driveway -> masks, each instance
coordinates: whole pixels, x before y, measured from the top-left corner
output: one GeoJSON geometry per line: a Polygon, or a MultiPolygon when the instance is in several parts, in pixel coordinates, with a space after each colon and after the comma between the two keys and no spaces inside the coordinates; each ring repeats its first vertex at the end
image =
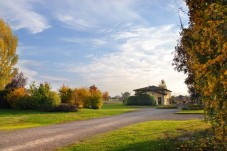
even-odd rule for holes
{"type": "Polygon", "coordinates": [[[33,151],[40,150],[51,150],[65,146],[85,139],[95,135],[117,129],[121,127],[126,126],[137,123],[152,120],[179,120],[198,119],[202,119],[204,115],[187,115],[173,114],[180,109],[163,109],[145,108],[140,110],[119,115],[100,118],[83,121],[77,121],[64,124],[59,124],[48,126],[19,130],[8,132],[0,132],[0,150],[9,151],[20,151],[29,150],[33,151]]]}

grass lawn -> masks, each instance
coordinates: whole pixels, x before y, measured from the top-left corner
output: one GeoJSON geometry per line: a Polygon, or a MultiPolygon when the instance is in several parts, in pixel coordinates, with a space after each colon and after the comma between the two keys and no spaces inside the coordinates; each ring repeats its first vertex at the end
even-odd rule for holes
{"type": "Polygon", "coordinates": [[[86,151],[90,150],[107,151],[105,150],[112,151],[135,151],[139,150],[143,151],[176,150],[180,146],[179,142],[187,137],[187,135],[191,135],[197,131],[203,131],[209,127],[209,125],[200,120],[188,120],[186,121],[152,121],[136,124],[103,134],[98,135],[91,138],[80,143],[62,148],[58,150],[67,151],[86,151]]]}
{"type": "Polygon", "coordinates": [[[77,112],[62,113],[56,112],[50,112],[30,111],[11,110],[7,109],[0,109],[0,131],[3,130],[12,130],[24,128],[35,127],[47,125],[54,124],[62,123],[70,121],[83,120],[89,119],[106,116],[114,115],[132,111],[137,109],[141,107],[129,106],[127,106],[119,103],[115,104],[104,104],[104,105],[101,110],[86,109],[82,109],[77,112]]]}
{"type": "Polygon", "coordinates": [[[181,110],[177,112],[175,113],[177,114],[204,114],[204,110],[181,110]]]}

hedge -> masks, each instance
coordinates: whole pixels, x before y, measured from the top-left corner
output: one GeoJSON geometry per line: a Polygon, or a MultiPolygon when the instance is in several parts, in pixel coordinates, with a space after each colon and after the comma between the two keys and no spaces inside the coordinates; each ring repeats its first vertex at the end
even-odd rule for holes
{"type": "Polygon", "coordinates": [[[156,105],[155,100],[153,96],[150,96],[146,94],[142,94],[135,96],[131,96],[124,100],[124,104],[125,103],[128,105],[145,105],[154,106],[156,105]]]}

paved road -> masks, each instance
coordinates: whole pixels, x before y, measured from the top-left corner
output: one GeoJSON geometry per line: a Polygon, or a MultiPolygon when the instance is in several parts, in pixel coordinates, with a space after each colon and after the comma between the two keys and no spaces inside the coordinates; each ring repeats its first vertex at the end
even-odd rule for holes
{"type": "Polygon", "coordinates": [[[119,115],[101,118],[88,120],[84,121],[77,121],[64,124],[58,124],[54,125],[35,128],[32,128],[14,131],[8,132],[0,132],[0,150],[9,151],[28,151],[26,150],[36,151],[51,150],[80,141],[94,135],[117,129],[118,128],[132,124],[152,120],[182,120],[200,118],[204,117],[201,115],[185,115],[173,114],[179,109],[160,109],[146,108],[140,110],[119,115]]]}

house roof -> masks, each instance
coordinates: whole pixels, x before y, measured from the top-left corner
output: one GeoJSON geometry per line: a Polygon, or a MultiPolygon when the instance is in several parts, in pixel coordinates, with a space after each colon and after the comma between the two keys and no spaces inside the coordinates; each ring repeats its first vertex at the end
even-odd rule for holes
{"type": "Polygon", "coordinates": [[[167,89],[165,89],[152,85],[154,86],[150,86],[146,87],[133,90],[134,91],[138,91],[142,92],[151,91],[166,95],[165,91],[171,92],[173,92],[167,89]]]}

